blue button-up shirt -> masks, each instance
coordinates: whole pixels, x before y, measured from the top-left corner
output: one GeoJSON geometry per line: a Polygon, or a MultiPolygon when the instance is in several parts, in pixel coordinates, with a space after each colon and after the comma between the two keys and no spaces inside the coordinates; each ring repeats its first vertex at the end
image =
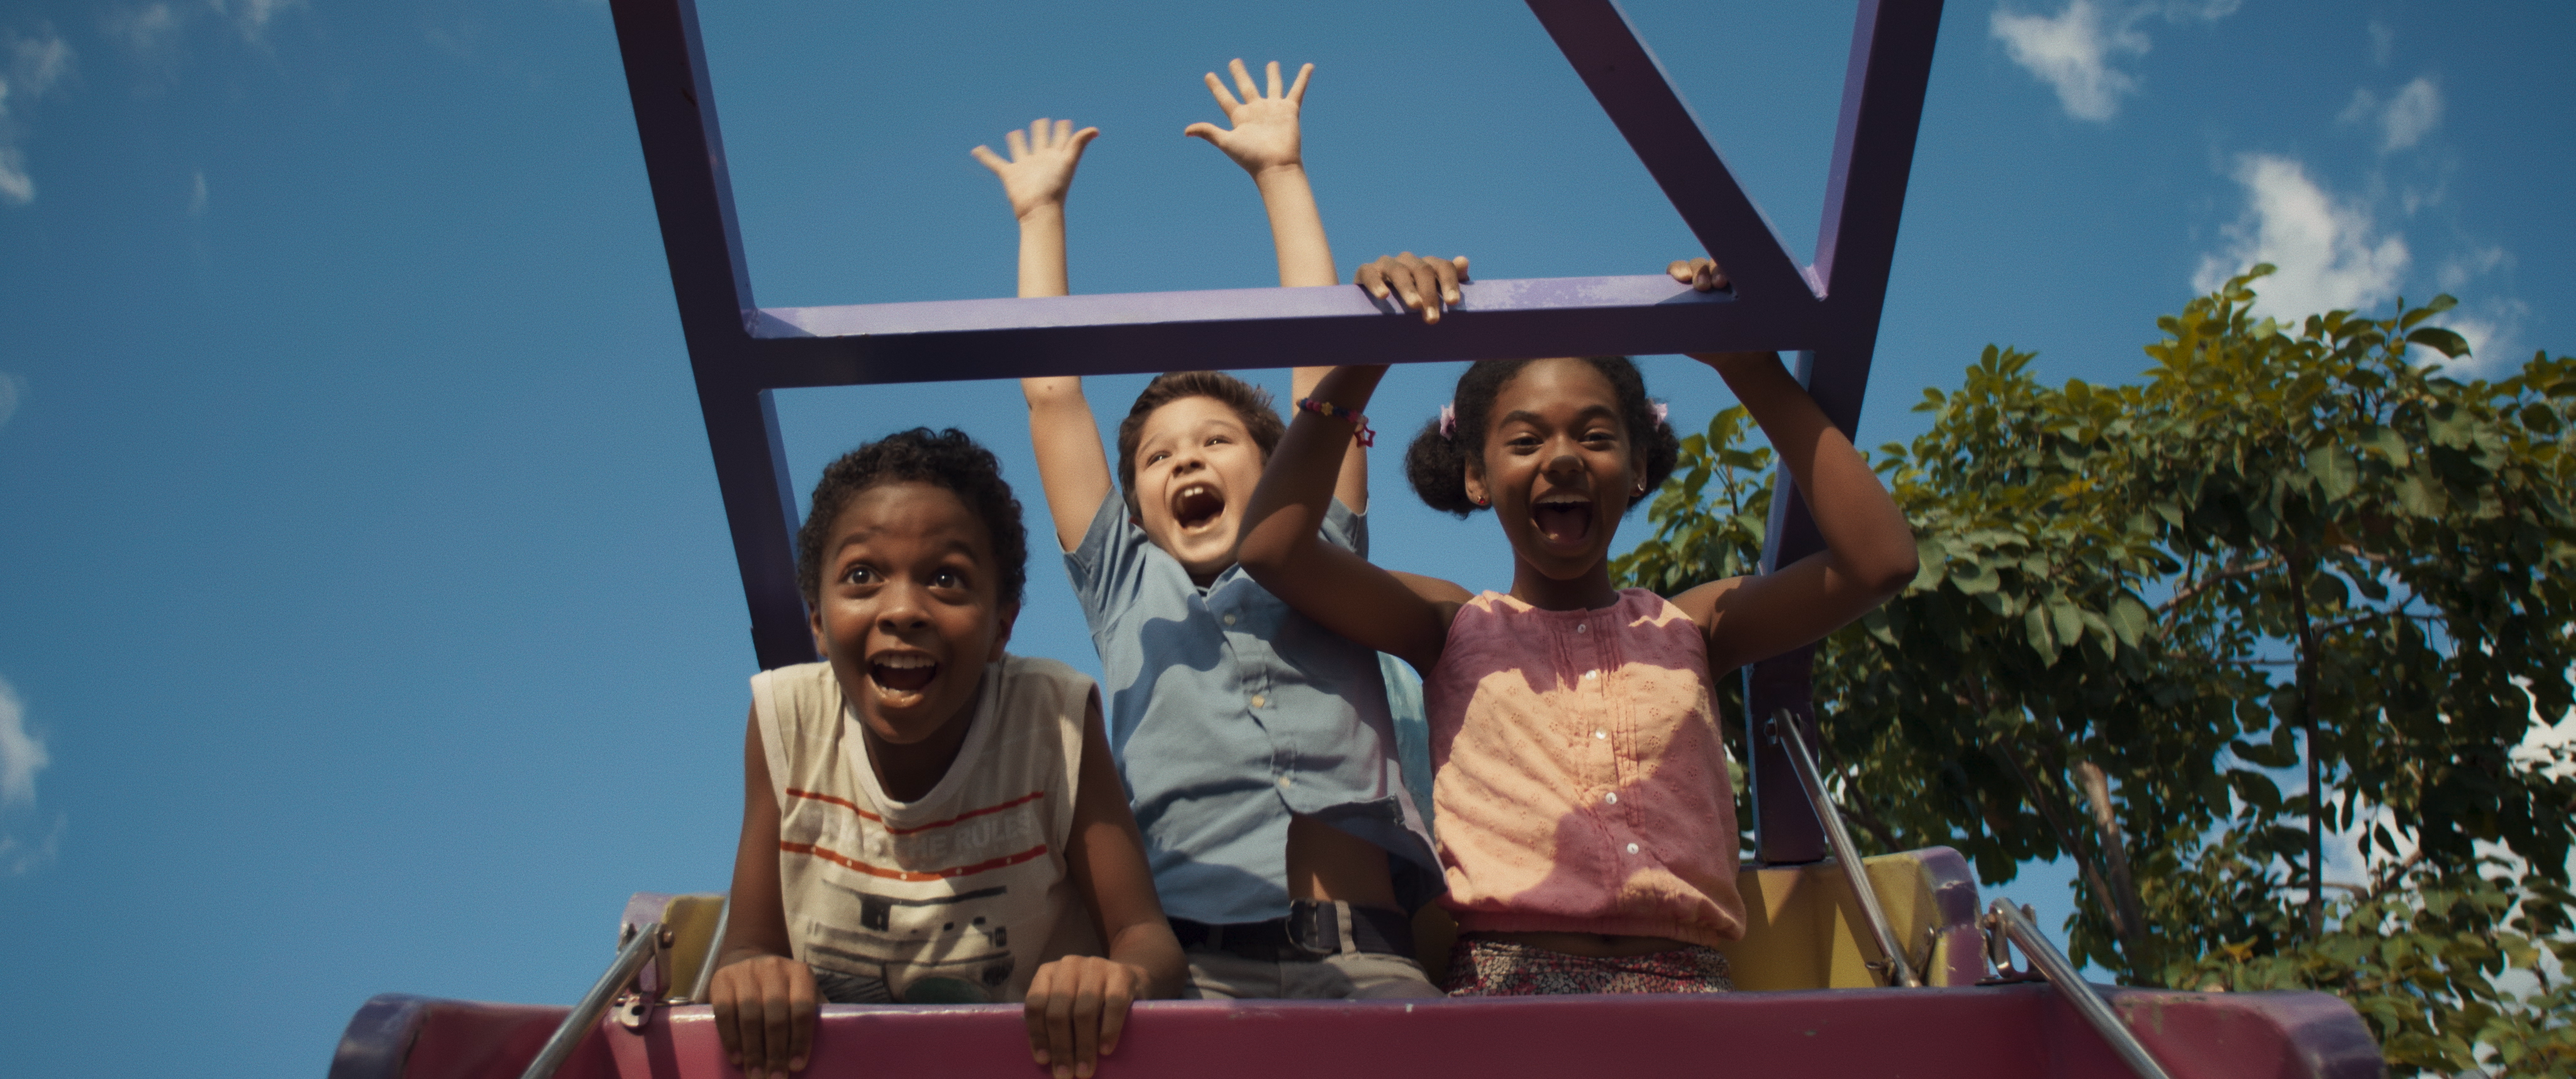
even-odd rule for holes
{"type": "MultiPolygon", "coordinates": [[[[1103,664],[1108,728],[1166,915],[1212,924],[1258,922],[1287,914],[1286,849],[1290,815],[1302,813],[1387,849],[1398,899],[1411,909],[1439,891],[1440,872],[1419,813],[1404,788],[1378,655],[1296,613],[1234,565],[1201,590],[1171,555],[1152,544],[1113,490],[1066,563],[1103,664]]],[[[1366,556],[1366,521],[1335,501],[1321,529],[1324,540],[1366,556]]]]}

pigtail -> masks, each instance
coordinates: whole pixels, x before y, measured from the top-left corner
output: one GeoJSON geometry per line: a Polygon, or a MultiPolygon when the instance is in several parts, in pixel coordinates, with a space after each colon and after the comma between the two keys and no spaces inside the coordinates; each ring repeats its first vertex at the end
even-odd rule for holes
{"type": "Polygon", "coordinates": [[[1464,486],[1468,457],[1466,445],[1441,418],[1426,423],[1407,449],[1405,461],[1407,479],[1418,496],[1432,508],[1463,519],[1483,507],[1470,500],[1464,486]]]}

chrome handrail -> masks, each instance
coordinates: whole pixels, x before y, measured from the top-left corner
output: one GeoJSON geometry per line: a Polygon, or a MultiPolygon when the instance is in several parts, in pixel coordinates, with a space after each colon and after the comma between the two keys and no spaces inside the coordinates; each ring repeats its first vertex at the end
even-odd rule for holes
{"type": "Polygon", "coordinates": [[[699,968],[695,982],[686,997],[687,1003],[707,1003],[710,999],[711,980],[723,951],[724,939],[729,926],[730,910],[730,895],[728,891],[720,908],[718,921],[699,968]]]}
{"type": "MultiPolygon", "coordinates": [[[[2000,931],[2032,961],[2049,983],[2057,988],[2141,1079],[2170,1079],[2168,1074],[2092,986],[2082,979],[2071,963],[2022,912],[2004,899],[1995,899],[1990,906],[1988,917],[1990,929],[2000,931]]],[[[1999,973],[2004,973],[2003,964],[1997,963],[1999,973]]]]}
{"type": "Polygon", "coordinates": [[[626,941],[609,968],[573,1008],[525,1070],[520,1079],[550,1079],[593,1027],[620,991],[629,985],[663,943],[663,925],[659,921],[645,924],[626,941]]]}
{"type": "Polygon", "coordinates": [[[1866,964],[1874,968],[1885,966],[1889,986],[1918,987],[1922,984],[1905,958],[1839,813],[1824,788],[1819,769],[1794,718],[1785,709],[1768,722],[1767,727],[1787,746],[1789,759],[1826,832],[1831,849],[1843,869],[1875,941],[1885,960],[1883,964],[1866,964]]]}

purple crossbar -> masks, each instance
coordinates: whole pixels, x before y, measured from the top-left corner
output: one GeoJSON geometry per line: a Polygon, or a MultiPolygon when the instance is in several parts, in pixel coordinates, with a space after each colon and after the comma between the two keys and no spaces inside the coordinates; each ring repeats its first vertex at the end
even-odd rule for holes
{"type": "MultiPolygon", "coordinates": [[[[1940,0],[1864,0],[1859,9],[1815,267],[1799,269],[1613,0],[1527,0],[1530,6],[1700,241],[1736,281],[1733,294],[1697,295],[1656,276],[1483,281],[1469,286],[1461,308],[1435,328],[1398,316],[1354,287],[1232,290],[766,309],[753,302],[693,0],[612,0],[613,13],[682,323],[763,669],[813,658],[792,569],[796,505],[770,394],[782,388],[1226,367],[1290,366],[1323,356],[1379,362],[1757,349],[1797,352],[1799,377],[1847,434],[1857,427],[1942,6],[1940,0]]],[[[1824,856],[1820,829],[1794,783],[1776,747],[1756,744],[1751,755],[1760,856],[1766,861],[1812,861],[1824,856]]],[[[1749,675],[1762,714],[1784,707],[1812,718],[1804,653],[1768,661],[1749,675]]],[[[1783,491],[1768,533],[1765,561],[1791,561],[1821,548],[1796,491],[1783,491]]]]}

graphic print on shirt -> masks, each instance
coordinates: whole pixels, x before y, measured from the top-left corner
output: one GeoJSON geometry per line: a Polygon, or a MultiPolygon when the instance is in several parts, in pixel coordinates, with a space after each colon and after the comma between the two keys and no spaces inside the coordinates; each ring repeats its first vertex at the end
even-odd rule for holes
{"type": "Polygon", "coordinates": [[[808,917],[800,928],[809,963],[818,969],[818,988],[834,1001],[865,1000],[892,1003],[988,1003],[1002,1000],[1016,970],[1008,926],[1044,917],[1046,897],[1024,887],[1016,896],[1008,884],[979,885],[974,879],[1048,854],[1042,790],[915,827],[893,827],[847,800],[790,787],[788,796],[827,811],[789,814],[801,836],[790,840],[782,829],[781,852],[806,855],[856,875],[855,879],[826,872],[826,882],[859,912],[856,926],[808,917]],[[822,970],[838,976],[824,986],[822,970]]]}

